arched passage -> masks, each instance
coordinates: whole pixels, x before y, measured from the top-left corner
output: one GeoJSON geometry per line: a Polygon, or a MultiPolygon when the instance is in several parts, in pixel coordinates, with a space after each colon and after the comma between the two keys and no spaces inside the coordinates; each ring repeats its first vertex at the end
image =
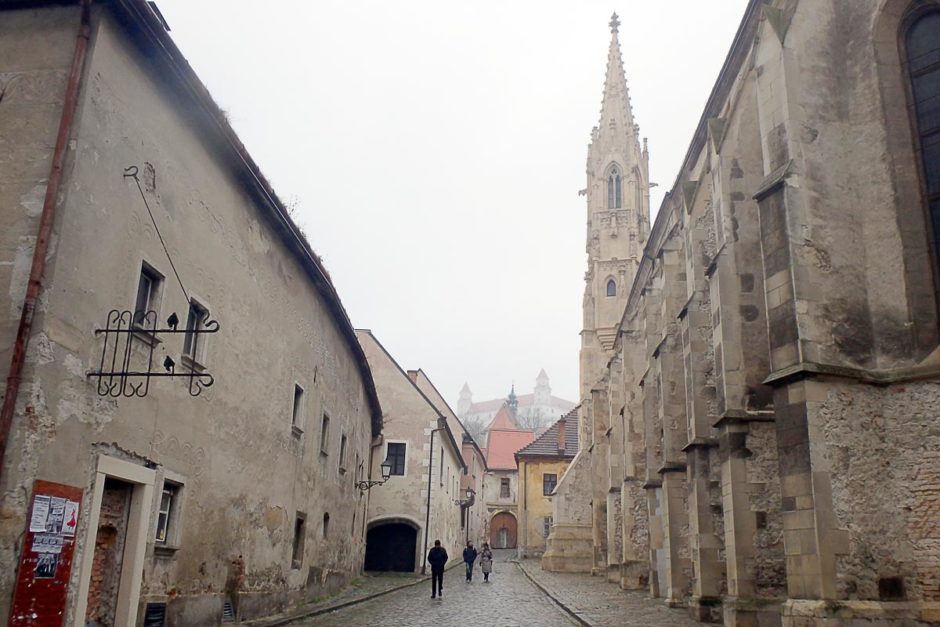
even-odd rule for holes
{"type": "Polygon", "coordinates": [[[517,522],[515,517],[512,513],[506,512],[500,512],[493,517],[490,526],[490,545],[494,548],[516,548],[517,540],[517,522]]]}
{"type": "Polygon", "coordinates": [[[391,520],[378,521],[370,525],[366,536],[365,571],[376,571],[415,572],[418,530],[412,523],[397,519],[391,520]]]}

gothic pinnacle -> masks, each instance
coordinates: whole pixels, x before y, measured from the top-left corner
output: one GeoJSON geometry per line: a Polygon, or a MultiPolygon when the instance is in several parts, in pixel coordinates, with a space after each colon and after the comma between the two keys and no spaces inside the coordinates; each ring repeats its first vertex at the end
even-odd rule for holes
{"type": "Polygon", "coordinates": [[[619,29],[620,24],[621,24],[619,20],[618,15],[614,12],[609,23],[610,28],[612,33],[617,33],[619,29]]]}

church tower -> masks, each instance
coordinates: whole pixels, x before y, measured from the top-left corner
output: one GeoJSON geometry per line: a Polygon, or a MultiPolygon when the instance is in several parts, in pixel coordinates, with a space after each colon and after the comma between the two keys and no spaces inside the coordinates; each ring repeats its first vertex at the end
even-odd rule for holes
{"type": "Polygon", "coordinates": [[[615,12],[610,22],[611,36],[599,125],[592,129],[587,161],[587,188],[581,192],[587,199],[587,243],[588,263],[583,308],[583,324],[580,360],[580,390],[582,398],[589,394],[611,356],[616,333],[649,231],[649,196],[648,155],[645,139],[641,148],[639,137],[639,127],[635,124],[623,65],[618,36],[620,23],[615,12]]]}

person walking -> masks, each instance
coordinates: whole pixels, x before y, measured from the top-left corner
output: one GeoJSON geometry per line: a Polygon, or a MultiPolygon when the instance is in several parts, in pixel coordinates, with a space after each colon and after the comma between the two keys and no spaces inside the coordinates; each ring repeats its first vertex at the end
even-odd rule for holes
{"type": "Polygon", "coordinates": [[[468,541],[466,547],[463,552],[463,558],[466,568],[466,582],[468,583],[472,582],[473,566],[478,554],[477,550],[474,547],[472,542],[468,541]]]}
{"type": "Polygon", "coordinates": [[[434,547],[428,552],[427,561],[431,564],[432,598],[443,597],[443,590],[442,592],[444,569],[449,558],[446,551],[441,545],[440,540],[435,540],[434,547]]]}
{"type": "Polygon", "coordinates": [[[492,571],[493,555],[488,543],[485,542],[480,553],[481,568],[484,578],[484,583],[489,581],[489,576],[492,571]]]}

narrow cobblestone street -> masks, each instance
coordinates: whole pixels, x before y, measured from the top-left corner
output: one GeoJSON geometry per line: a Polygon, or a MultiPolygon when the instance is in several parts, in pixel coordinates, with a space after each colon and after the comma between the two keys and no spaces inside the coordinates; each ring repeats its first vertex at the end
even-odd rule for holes
{"type": "Polygon", "coordinates": [[[498,627],[527,626],[549,627],[587,624],[599,626],[618,625],[684,627],[701,624],[688,618],[684,611],[668,608],[660,601],[650,599],[640,592],[623,592],[613,585],[587,575],[558,574],[541,571],[536,560],[528,560],[522,565],[508,561],[515,551],[507,551],[498,553],[491,583],[485,584],[477,567],[472,584],[465,583],[463,566],[452,567],[445,575],[443,600],[430,600],[430,582],[406,588],[378,598],[311,618],[295,621],[290,625],[357,626],[435,626],[477,624],[498,627]],[[580,623],[559,607],[549,596],[530,581],[530,577],[584,621],[580,623]]]}

